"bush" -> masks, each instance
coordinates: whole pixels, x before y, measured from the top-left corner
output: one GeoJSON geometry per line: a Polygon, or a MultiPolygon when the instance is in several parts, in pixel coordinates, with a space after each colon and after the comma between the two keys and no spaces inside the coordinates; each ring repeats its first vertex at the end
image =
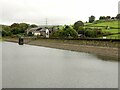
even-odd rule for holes
{"type": "Polygon", "coordinates": [[[2,30],[2,36],[11,36],[12,34],[12,33],[8,31],[2,30]]]}
{"type": "Polygon", "coordinates": [[[74,26],[74,29],[78,32],[80,26],[84,26],[84,23],[81,21],[77,21],[76,23],[75,21],[73,28],[74,26]]]}
{"type": "Polygon", "coordinates": [[[63,38],[77,38],[78,36],[78,34],[72,27],[66,26],[61,30],[59,30],[53,33],[52,37],[63,38]]]}
{"type": "Polygon", "coordinates": [[[103,34],[101,29],[96,28],[90,29],[92,28],[86,28],[85,31],[85,33],[84,33],[86,37],[92,37],[92,38],[100,36],[103,34]]]}
{"type": "Polygon", "coordinates": [[[85,32],[85,36],[88,37],[95,37],[95,35],[94,31],[90,30],[86,30],[85,32]]]}
{"type": "Polygon", "coordinates": [[[81,25],[78,30],[78,34],[84,34],[85,30],[81,25]]]}

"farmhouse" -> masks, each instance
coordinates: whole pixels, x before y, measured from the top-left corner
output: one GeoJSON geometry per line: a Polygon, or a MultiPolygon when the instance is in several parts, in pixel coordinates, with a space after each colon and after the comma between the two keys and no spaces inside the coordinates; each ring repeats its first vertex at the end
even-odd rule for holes
{"type": "Polygon", "coordinates": [[[41,27],[43,28],[40,27],[36,27],[38,28],[33,28],[27,29],[26,33],[27,31],[27,35],[31,34],[35,36],[39,36],[49,38],[49,34],[52,32],[51,29],[45,28],[47,27],[41,27]]]}

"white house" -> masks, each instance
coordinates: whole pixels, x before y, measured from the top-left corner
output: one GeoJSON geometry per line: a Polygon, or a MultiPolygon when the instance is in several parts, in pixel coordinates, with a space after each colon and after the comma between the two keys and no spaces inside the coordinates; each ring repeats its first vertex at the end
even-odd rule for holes
{"type": "Polygon", "coordinates": [[[50,30],[46,28],[36,27],[38,28],[33,28],[27,29],[27,34],[31,33],[35,36],[40,36],[44,37],[49,38],[50,31],[49,33],[50,30]]]}

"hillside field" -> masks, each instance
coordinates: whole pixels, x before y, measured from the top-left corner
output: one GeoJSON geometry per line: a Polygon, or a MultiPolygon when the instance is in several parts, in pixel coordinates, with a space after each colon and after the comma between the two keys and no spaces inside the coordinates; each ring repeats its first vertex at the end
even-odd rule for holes
{"type": "Polygon", "coordinates": [[[111,21],[113,20],[109,21],[99,21],[95,23],[90,24],[92,23],[86,23],[86,26],[84,27],[91,28],[98,28],[102,30],[102,32],[106,32],[110,34],[108,35],[103,36],[101,37],[97,37],[100,38],[106,37],[108,39],[120,39],[120,30],[119,32],[120,29],[119,22],[120,21],[116,20],[111,21]]]}

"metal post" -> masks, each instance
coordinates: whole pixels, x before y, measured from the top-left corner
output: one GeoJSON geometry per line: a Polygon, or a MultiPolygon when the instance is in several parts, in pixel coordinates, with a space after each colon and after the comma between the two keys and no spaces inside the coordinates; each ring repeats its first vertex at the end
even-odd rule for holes
{"type": "Polygon", "coordinates": [[[23,45],[24,43],[24,39],[23,38],[19,38],[19,45],[23,45]]]}

